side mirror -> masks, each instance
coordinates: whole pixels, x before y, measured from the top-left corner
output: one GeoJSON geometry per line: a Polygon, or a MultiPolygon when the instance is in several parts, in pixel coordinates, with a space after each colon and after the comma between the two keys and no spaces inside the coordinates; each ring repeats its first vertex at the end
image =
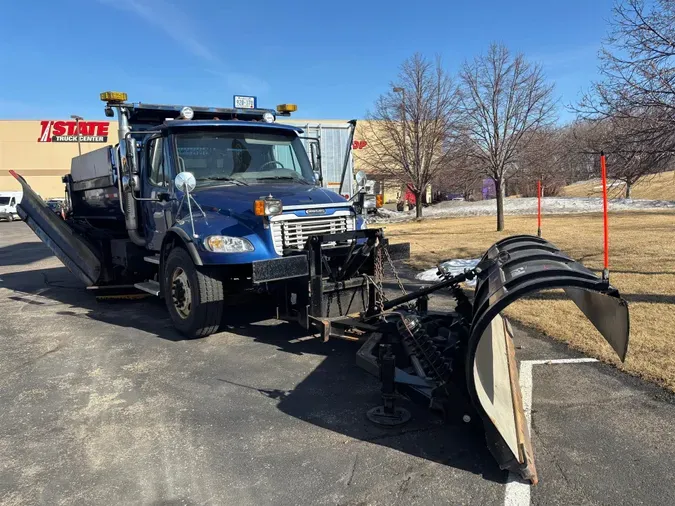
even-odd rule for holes
{"type": "Polygon", "coordinates": [[[176,175],[174,182],[176,189],[186,193],[193,191],[196,186],[196,180],[194,175],[190,172],[181,172],[176,175]]]}
{"type": "Polygon", "coordinates": [[[323,186],[323,179],[321,163],[321,156],[320,145],[318,141],[310,143],[310,148],[311,162],[313,169],[315,180],[318,186],[323,186]]]}
{"type": "Polygon", "coordinates": [[[356,183],[359,188],[363,188],[366,184],[367,180],[367,177],[364,171],[360,170],[355,174],[356,183]]]}
{"type": "Polygon", "coordinates": [[[126,142],[127,143],[126,150],[127,162],[130,169],[130,174],[137,174],[139,171],[137,145],[136,141],[133,137],[129,137],[126,142]]]}

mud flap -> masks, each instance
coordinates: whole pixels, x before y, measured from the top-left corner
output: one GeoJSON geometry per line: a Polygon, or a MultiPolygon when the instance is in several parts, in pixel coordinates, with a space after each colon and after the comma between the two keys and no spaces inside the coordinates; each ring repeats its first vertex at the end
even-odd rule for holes
{"type": "Polygon", "coordinates": [[[31,188],[24,178],[14,171],[9,171],[23,187],[23,193],[22,201],[17,207],[18,213],[39,238],[44,242],[72,273],[88,286],[96,284],[101,274],[101,263],[97,248],[75,232],[67,223],[56,215],[31,188]]]}
{"type": "Polygon", "coordinates": [[[506,320],[499,313],[511,303],[533,292],[545,289],[562,288],[601,333],[623,361],[627,351],[629,336],[629,317],[627,303],[610,284],[579,263],[569,258],[549,242],[535,236],[513,236],[496,243],[487,252],[479,265],[484,266],[478,277],[473,308],[473,315],[466,362],[467,387],[473,403],[482,418],[489,448],[501,467],[516,473],[533,483],[538,481],[521,395],[511,329],[506,320]]]}

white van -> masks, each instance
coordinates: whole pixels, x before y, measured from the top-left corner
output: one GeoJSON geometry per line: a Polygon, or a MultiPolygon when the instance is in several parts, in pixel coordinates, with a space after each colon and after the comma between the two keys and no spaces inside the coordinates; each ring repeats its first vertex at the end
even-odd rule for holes
{"type": "Polygon", "coordinates": [[[19,191],[5,192],[0,191],[0,220],[5,220],[12,221],[20,218],[17,212],[17,206],[22,200],[23,193],[19,191]]]}

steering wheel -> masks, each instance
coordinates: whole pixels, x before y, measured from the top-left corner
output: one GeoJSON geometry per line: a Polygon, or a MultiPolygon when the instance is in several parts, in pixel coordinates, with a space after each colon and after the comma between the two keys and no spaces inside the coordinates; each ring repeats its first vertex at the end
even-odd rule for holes
{"type": "Polygon", "coordinates": [[[280,162],[276,160],[272,160],[262,164],[259,169],[262,169],[268,165],[273,164],[277,164],[280,168],[285,169],[285,166],[280,162]]]}

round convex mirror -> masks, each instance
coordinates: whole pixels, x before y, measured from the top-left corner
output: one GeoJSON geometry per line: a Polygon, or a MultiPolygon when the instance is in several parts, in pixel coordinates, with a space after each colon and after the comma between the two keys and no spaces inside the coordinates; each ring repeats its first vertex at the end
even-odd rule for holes
{"type": "Polygon", "coordinates": [[[177,189],[183,192],[189,192],[193,190],[196,186],[196,180],[194,175],[190,172],[182,172],[177,174],[174,181],[176,189],[177,189]]]}

